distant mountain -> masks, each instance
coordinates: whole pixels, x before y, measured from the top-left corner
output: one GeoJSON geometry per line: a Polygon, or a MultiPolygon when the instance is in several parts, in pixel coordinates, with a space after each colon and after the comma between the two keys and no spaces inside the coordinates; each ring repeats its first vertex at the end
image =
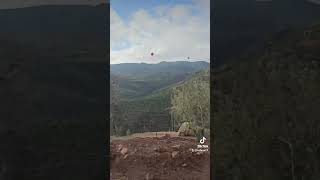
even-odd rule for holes
{"type": "Polygon", "coordinates": [[[267,1],[245,0],[238,1],[232,0],[219,0],[217,1],[213,1],[213,29],[214,51],[213,55],[216,59],[215,64],[218,65],[224,64],[228,60],[233,59],[237,60],[237,55],[245,53],[254,52],[262,47],[263,43],[271,35],[275,33],[291,27],[304,28],[320,21],[320,6],[307,0],[279,0],[267,1]]]}
{"type": "Polygon", "coordinates": [[[209,67],[209,63],[202,61],[195,62],[181,61],[175,62],[162,62],[157,64],[135,63],[128,63],[111,65],[111,78],[116,78],[116,80],[119,84],[120,88],[120,95],[125,98],[135,98],[146,95],[154,91],[168,86],[177,83],[186,79],[190,75],[198,71],[205,69],[209,67]]]}

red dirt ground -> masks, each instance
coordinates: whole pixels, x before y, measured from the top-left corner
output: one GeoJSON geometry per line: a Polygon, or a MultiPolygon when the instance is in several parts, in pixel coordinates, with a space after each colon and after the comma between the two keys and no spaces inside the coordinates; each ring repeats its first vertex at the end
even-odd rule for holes
{"type": "Polygon", "coordinates": [[[196,149],[199,143],[193,138],[189,138],[166,135],[161,137],[138,137],[122,139],[114,139],[111,143],[111,170],[110,175],[112,180],[210,180],[210,156],[209,152],[191,152],[191,148],[196,149]]]}

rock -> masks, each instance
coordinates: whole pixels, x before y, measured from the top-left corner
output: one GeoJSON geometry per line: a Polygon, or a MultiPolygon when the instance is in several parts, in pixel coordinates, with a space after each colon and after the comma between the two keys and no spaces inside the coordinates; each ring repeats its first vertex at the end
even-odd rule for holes
{"type": "Polygon", "coordinates": [[[171,157],[174,158],[177,156],[179,152],[178,151],[174,151],[171,153],[171,157]]]}
{"type": "Polygon", "coordinates": [[[123,147],[122,143],[121,145],[120,143],[117,148],[117,151],[121,151],[123,147]]]}
{"type": "Polygon", "coordinates": [[[173,146],[172,147],[172,148],[177,149],[178,149],[182,146],[180,145],[175,145],[173,146]]]}
{"type": "Polygon", "coordinates": [[[125,160],[128,156],[128,154],[125,154],[124,158],[125,160]]]}
{"type": "Polygon", "coordinates": [[[127,154],[128,150],[128,148],[123,147],[121,151],[122,156],[123,155],[127,154]]]}
{"type": "Polygon", "coordinates": [[[191,125],[189,122],[183,122],[178,131],[178,136],[194,136],[194,134],[192,130],[191,125]]]}
{"type": "Polygon", "coordinates": [[[185,162],[183,165],[182,163],[182,167],[186,167],[187,165],[185,162]]]}
{"type": "Polygon", "coordinates": [[[169,149],[162,147],[157,147],[159,148],[154,148],[154,151],[159,152],[161,153],[169,151],[167,150],[169,149]]]}

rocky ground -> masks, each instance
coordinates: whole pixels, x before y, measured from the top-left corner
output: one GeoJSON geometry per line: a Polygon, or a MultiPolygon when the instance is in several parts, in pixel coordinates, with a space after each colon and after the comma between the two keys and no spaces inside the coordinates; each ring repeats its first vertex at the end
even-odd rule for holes
{"type": "MultiPolygon", "coordinates": [[[[111,143],[111,170],[110,174],[112,180],[141,180],[145,179],[152,180],[210,180],[210,156],[209,152],[192,152],[191,149],[197,149],[198,142],[193,138],[179,137],[171,134],[159,135],[159,134],[155,137],[149,133],[148,136],[144,137],[140,135],[132,138],[113,139],[111,143]]],[[[205,144],[208,144],[208,140],[205,144]]]]}

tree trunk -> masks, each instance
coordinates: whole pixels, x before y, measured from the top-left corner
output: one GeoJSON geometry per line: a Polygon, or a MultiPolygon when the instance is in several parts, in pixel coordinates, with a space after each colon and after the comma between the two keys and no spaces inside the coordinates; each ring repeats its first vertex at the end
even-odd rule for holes
{"type": "Polygon", "coordinates": [[[294,155],[294,151],[292,143],[291,143],[283,138],[279,137],[279,140],[284,143],[288,145],[290,150],[291,164],[291,172],[292,180],[296,180],[295,174],[295,170],[294,155]]]}
{"type": "Polygon", "coordinates": [[[201,106],[199,106],[200,111],[200,115],[202,126],[203,129],[204,127],[204,122],[203,115],[203,111],[201,106]]]}

